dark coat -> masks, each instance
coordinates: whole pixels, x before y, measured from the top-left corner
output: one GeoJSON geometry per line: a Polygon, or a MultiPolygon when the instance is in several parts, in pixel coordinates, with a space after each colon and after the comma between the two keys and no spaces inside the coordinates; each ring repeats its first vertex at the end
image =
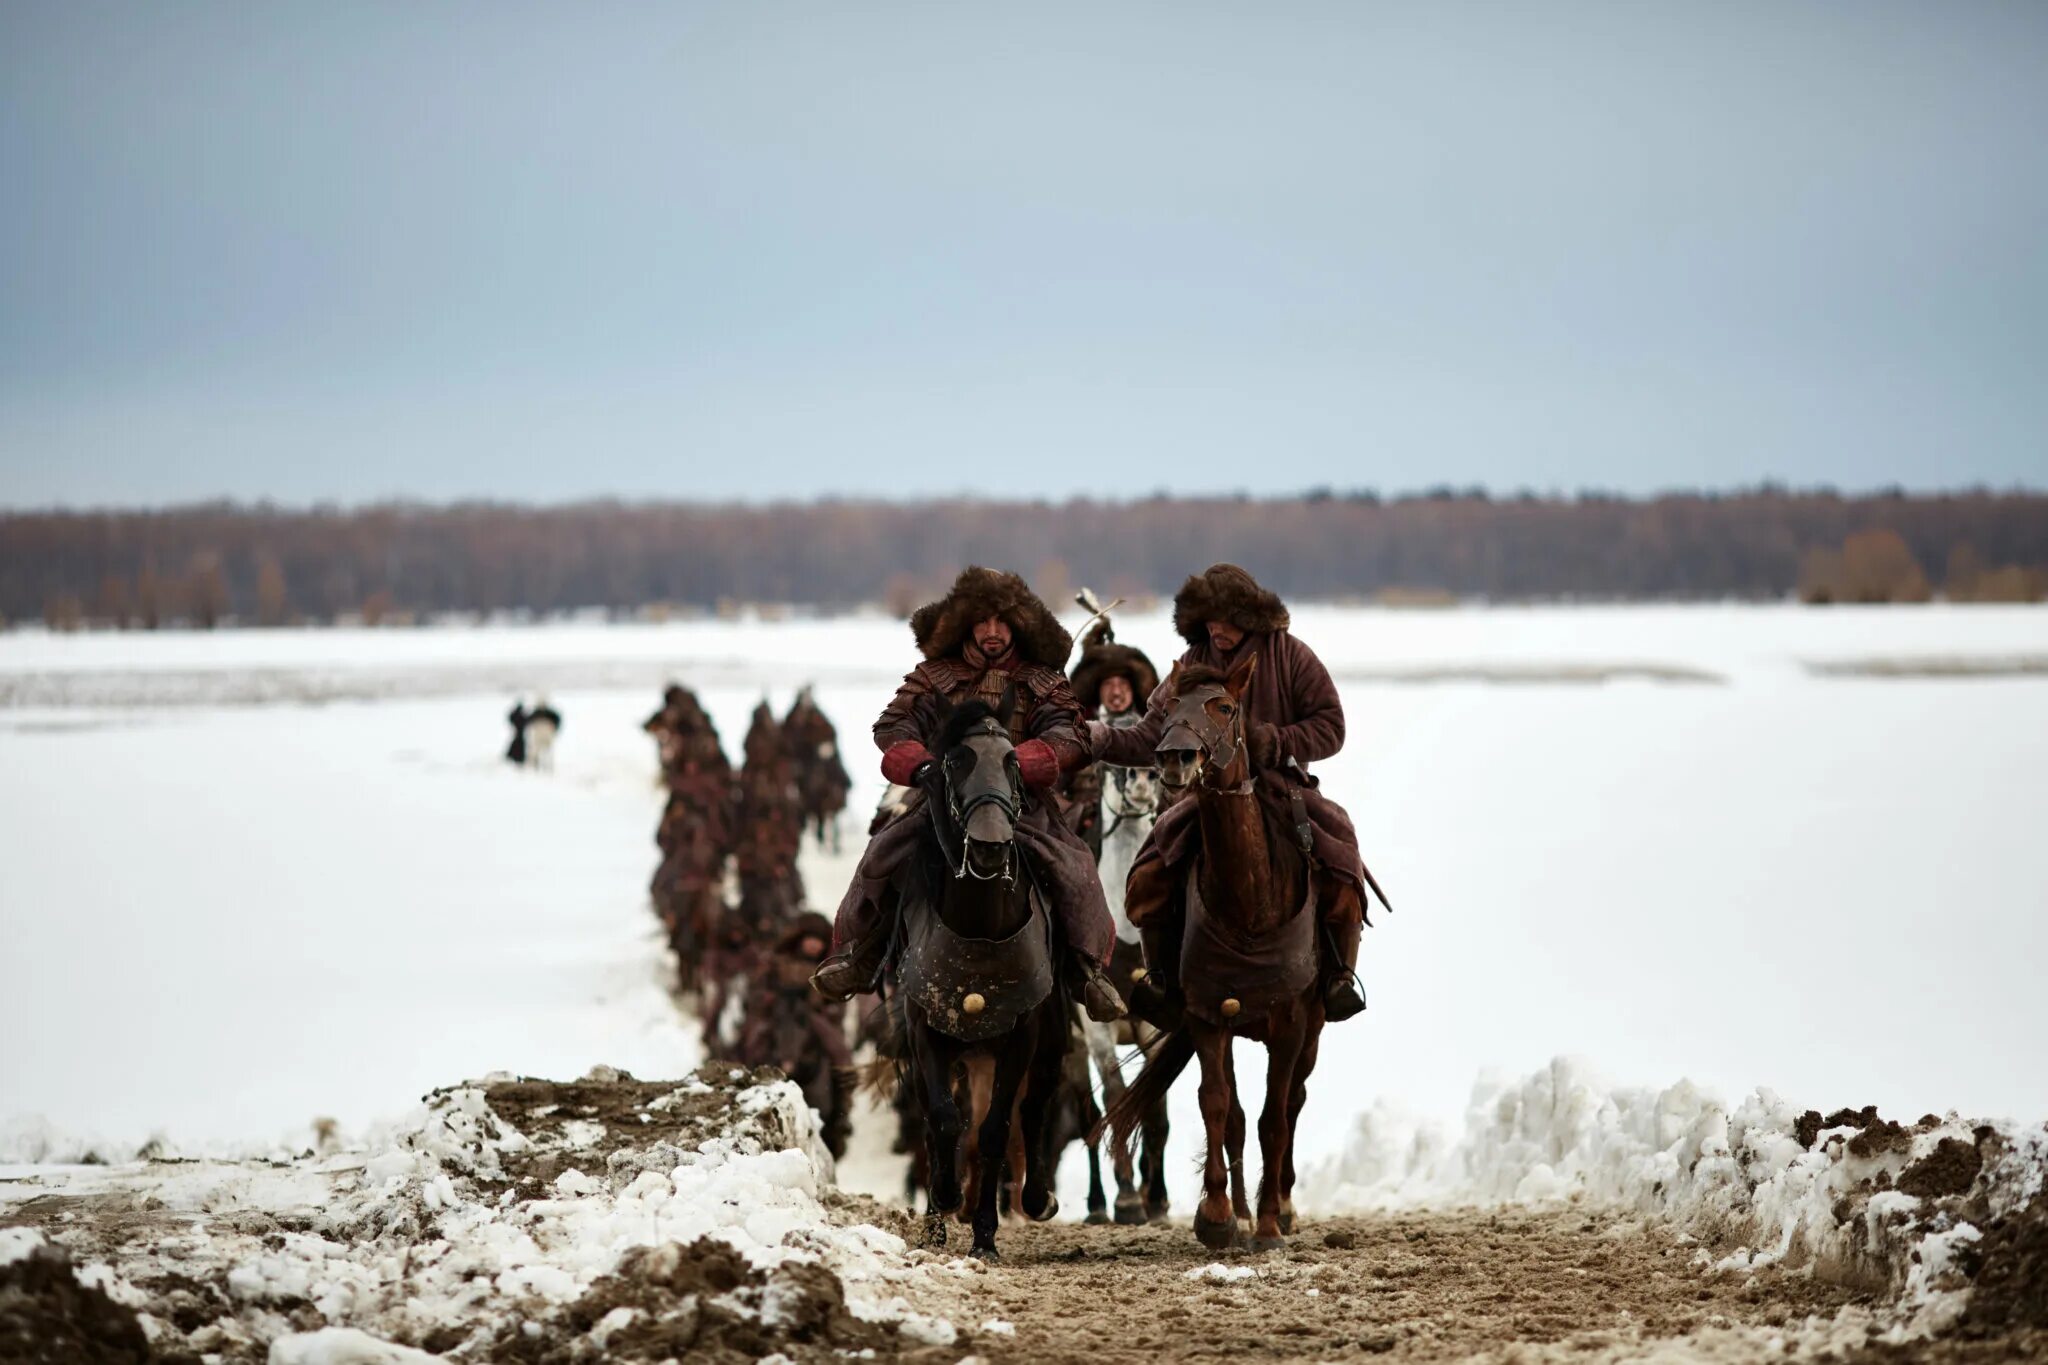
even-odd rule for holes
{"type": "MultiPolygon", "coordinates": [[[[1052,749],[1064,770],[1086,761],[1078,710],[1063,674],[1031,663],[1012,670],[986,670],[959,658],[924,662],[914,669],[876,723],[873,736],[880,750],[908,740],[928,747],[937,737],[938,700],[955,703],[1014,684],[1018,701],[1012,719],[1012,740],[1039,739],[1052,749]]],[[[1017,824],[1015,837],[1038,872],[1070,945],[1104,962],[1114,944],[1114,927],[1088,845],[1063,821],[1051,792],[1030,792],[1017,824]]],[[[893,899],[892,884],[928,828],[921,792],[911,792],[904,812],[872,836],[835,917],[836,940],[841,946],[870,934],[893,899]]]]}
{"type": "MultiPolygon", "coordinates": [[[[1260,799],[1283,828],[1292,829],[1291,793],[1300,792],[1312,830],[1313,857],[1327,869],[1363,887],[1366,879],[1355,830],[1345,809],[1322,793],[1309,772],[1310,765],[1342,750],[1346,720],[1336,686],[1315,652],[1291,634],[1285,604],[1235,566],[1219,565],[1189,579],[1175,601],[1175,626],[1190,645],[1177,662],[1184,666],[1200,664],[1226,672],[1249,653],[1258,655],[1258,667],[1241,707],[1248,733],[1264,724],[1275,727],[1274,763],[1258,770],[1260,799]],[[1236,651],[1222,656],[1209,645],[1206,622],[1221,619],[1249,632],[1236,651]]],[[[1120,729],[1093,724],[1089,736],[1096,759],[1129,766],[1150,765],[1173,698],[1171,677],[1155,691],[1139,724],[1120,729]]],[[[1162,813],[1138,861],[1160,856],[1172,867],[1191,855],[1196,839],[1195,803],[1183,800],[1162,813]]]]}

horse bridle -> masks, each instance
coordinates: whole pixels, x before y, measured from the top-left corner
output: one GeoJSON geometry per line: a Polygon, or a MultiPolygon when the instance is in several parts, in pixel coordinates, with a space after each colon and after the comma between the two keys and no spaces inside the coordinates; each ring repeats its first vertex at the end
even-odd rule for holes
{"type": "Polygon", "coordinates": [[[1105,791],[1115,790],[1122,808],[1116,811],[1113,820],[1102,832],[1101,838],[1106,839],[1120,828],[1126,820],[1142,819],[1157,815],[1159,807],[1156,785],[1151,801],[1143,806],[1131,799],[1127,786],[1139,774],[1148,770],[1118,765],[1106,765],[1105,791]]]}
{"type": "MultiPolygon", "coordinates": [[[[1213,768],[1220,773],[1227,771],[1235,764],[1243,746],[1243,709],[1232,699],[1233,711],[1227,726],[1219,726],[1209,714],[1206,705],[1196,707],[1197,718],[1177,717],[1169,723],[1168,732],[1177,727],[1186,727],[1200,744],[1207,759],[1203,768],[1213,768]]],[[[1228,697],[1228,692],[1218,684],[1203,684],[1216,687],[1228,697]]],[[[1243,790],[1249,790],[1252,783],[1248,780],[1243,790]]]]}
{"type": "MultiPolygon", "coordinates": [[[[1015,839],[1005,846],[1004,864],[1000,873],[985,875],[975,870],[966,850],[968,819],[984,806],[996,806],[1014,829],[1021,815],[1022,805],[1021,777],[1014,761],[1006,761],[1005,768],[1009,781],[1007,789],[990,788],[975,793],[963,803],[958,800],[951,781],[941,766],[941,781],[950,818],[959,834],[959,848],[957,858],[951,849],[946,850],[957,880],[972,875],[978,880],[1001,880],[1008,885],[1015,885],[1015,839]]],[[[986,718],[961,737],[960,745],[977,736],[1010,740],[1009,730],[993,718],[986,718]]]]}

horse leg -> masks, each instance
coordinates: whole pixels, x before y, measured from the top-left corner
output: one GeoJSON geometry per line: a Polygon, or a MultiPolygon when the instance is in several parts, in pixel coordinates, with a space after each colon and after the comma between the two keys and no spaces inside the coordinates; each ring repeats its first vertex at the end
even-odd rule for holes
{"type": "Polygon", "coordinates": [[[1300,1055],[1296,1062],[1287,1114],[1288,1132],[1280,1199],[1280,1230],[1289,1236],[1294,1232],[1295,1212],[1292,1197],[1295,1175],[1295,1135],[1298,1131],[1299,1117],[1305,1105],[1308,1079],[1318,1060],[1321,1026],[1320,1020],[1311,1018],[1300,1055]]]}
{"type": "Polygon", "coordinates": [[[1290,1112],[1298,1062],[1305,1040],[1305,1021],[1297,1014],[1269,1030],[1266,1099],[1258,1125],[1262,1159],[1262,1170],[1253,1243],[1254,1250],[1277,1249],[1285,1243],[1279,1217],[1287,1152],[1291,1144],[1290,1112]]]}
{"type": "MultiPolygon", "coordinates": [[[[1106,1224],[1110,1222],[1106,1192],[1103,1184],[1099,1142],[1088,1142],[1086,1149],[1089,1173],[1086,1223],[1093,1225],[1106,1224]]],[[[1121,1192],[1119,1197],[1120,1213],[1122,1197],[1121,1192]]]]}
{"type": "Polygon", "coordinates": [[[985,1052],[967,1057],[964,1066],[967,1101],[963,1121],[964,1142],[961,1156],[962,1182],[962,1197],[956,1216],[959,1222],[970,1223],[979,1201],[983,1152],[980,1145],[983,1123],[988,1110],[996,1062],[994,1057],[985,1052]]]}
{"type": "Polygon", "coordinates": [[[1225,1145],[1226,1131],[1232,1099],[1228,1065],[1230,1041],[1228,1033],[1190,1019],[1185,1025],[1190,1031],[1201,1068],[1199,1098],[1205,1129],[1204,1192],[1194,1214],[1194,1232],[1203,1245],[1219,1251],[1237,1245],[1238,1229],[1226,1188],[1225,1145]]]}
{"type": "MultiPolygon", "coordinates": [[[[1122,1097],[1126,1089],[1118,1063],[1113,1026],[1084,1018],[1084,1031],[1092,1062],[1101,1082],[1103,1109],[1112,1108],[1122,1097]]],[[[1111,1161],[1117,1188],[1115,1222],[1126,1225],[1140,1225],[1147,1221],[1145,1202],[1139,1189],[1128,1146],[1112,1144],[1111,1161]]],[[[1097,1146],[1090,1146],[1091,1176],[1090,1221],[1098,1221],[1094,1215],[1103,1205],[1096,1200],[1099,1181],[1099,1155],[1097,1146]]]]}
{"type": "Polygon", "coordinates": [[[1029,1039],[1025,1059],[1026,1077],[1023,1087],[1019,1116],[1026,1141],[1027,1165],[1021,1196],[1021,1211],[1034,1221],[1047,1221],[1056,1215],[1059,1207],[1053,1188],[1056,1157],[1053,1131],[1062,1095],[1068,1033],[1067,1020],[1056,1011],[1041,1007],[1029,1039]]]}
{"type": "Polygon", "coordinates": [[[1170,1205],[1165,1176],[1165,1153],[1169,1130],[1167,1107],[1163,1097],[1141,1120],[1141,1133],[1143,1144],[1143,1157],[1140,1169],[1143,1175],[1143,1211],[1149,1220],[1164,1219],[1168,1214],[1170,1205]]]}
{"type": "Polygon", "coordinates": [[[947,1239],[946,1217],[962,1204],[958,1165],[962,1121],[953,1092],[952,1075],[955,1049],[929,1028],[913,1021],[908,1028],[913,1062],[923,1093],[928,1179],[928,1200],[924,1231],[925,1245],[943,1250],[947,1239]]]}
{"type": "Polygon", "coordinates": [[[1005,1167],[1009,1164],[1013,1117],[1016,1110],[1019,1086],[1023,1083],[1029,1059],[1028,1028],[1012,1033],[995,1059],[990,1080],[987,1108],[980,1122],[978,1188],[972,1216],[972,1255],[987,1261],[1000,1258],[994,1239],[999,1219],[998,1201],[1005,1167]]]}
{"type": "Polygon", "coordinates": [[[1244,1159],[1246,1136],[1246,1116],[1240,1100],[1234,1065],[1234,1051],[1226,1046],[1226,1059],[1230,1093],[1230,1106],[1226,1136],[1233,1215],[1238,1219],[1249,1222],[1251,1215],[1247,1195],[1244,1159]]]}

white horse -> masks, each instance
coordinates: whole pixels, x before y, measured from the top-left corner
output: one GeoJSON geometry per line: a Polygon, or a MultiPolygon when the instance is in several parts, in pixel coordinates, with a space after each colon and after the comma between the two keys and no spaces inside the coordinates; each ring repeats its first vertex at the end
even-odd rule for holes
{"type": "MultiPolygon", "coordinates": [[[[1140,933],[1127,917],[1125,895],[1128,873],[1162,809],[1163,787],[1156,770],[1105,765],[1101,765],[1101,830],[1098,872],[1116,927],[1119,958],[1127,971],[1139,958],[1140,933]]],[[[1117,1192],[1114,1218],[1119,1224],[1140,1224],[1166,1213],[1163,1174],[1164,1112],[1146,1124],[1142,1179],[1126,1154],[1113,1157],[1117,1192]]],[[[1107,1109],[1124,1093],[1125,1086],[1118,1058],[1119,1046],[1148,1046],[1155,1030],[1133,1017],[1113,1025],[1082,1019],[1089,1055],[1101,1083],[1103,1108],[1107,1109]]],[[[1102,1221],[1098,1173],[1092,1182],[1090,1221],[1102,1221]]]]}

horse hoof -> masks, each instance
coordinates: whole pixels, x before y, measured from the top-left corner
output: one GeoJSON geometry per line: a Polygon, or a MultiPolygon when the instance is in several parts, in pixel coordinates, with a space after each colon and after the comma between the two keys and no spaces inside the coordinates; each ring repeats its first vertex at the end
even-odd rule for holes
{"type": "Polygon", "coordinates": [[[1291,1209],[1278,1215],[1278,1224],[1280,1231],[1283,1235],[1292,1235],[1295,1231],[1296,1225],[1295,1214],[1291,1209]]]}
{"type": "MultiPolygon", "coordinates": [[[[1088,1212],[1084,1221],[1089,1225],[1108,1225],[1112,1220],[1107,1210],[1100,1208],[1092,1208],[1088,1212]]],[[[1121,1210],[1119,1210],[1119,1219],[1121,1219],[1121,1210]]]]}
{"type": "Polygon", "coordinates": [[[1042,1206],[1037,1209],[1033,1209],[1032,1191],[1027,1188],[1022,1201],[1026,1215],[1033,1221],[1038,1222],[1049,1221],[1057,1215],[1059,1208],[1058,1198],[1048,1190],[1044,1193],[1042,1206]]]}
{"type": "Polygon", "coordinates": [[[925,1216],[924,1244],[928,1249],[943,1250],[947,1244],[948,1236],[947,1215],[935,1213],[925,1216]]]}
{"type": "Polygon", "coordinates": [[[1170,1201],[1162,1196],[1156,1199],[1148,1199],[1144,1206],[1148,1221],[1166,1221],[1170,1214],[1170,1201]]]}
{"type": "Polygon", "coordinates": [[[1193,1220],[1195,1235],[1202,1245],[1212,1250],[1230,1250],[1240,1245],[1240,1233],[1238,1224],[1234,1218],[1221,1221],[1209,1221],[1198,1210],[1193,1220]]]}
{"type": "Polygon", "coordinates": [[[985,1246],[977,1245],[972,1248],[971,1254],[975,1259],[985,1262],[993,1262],[1001,1260],[1000,1254],[994,1243],[985,1246]]]}
{"type": "Polygon", "coordinates": [[[1120,1198],[1116,1203],[1114,1217],[1117,1224],[1127,1226],[1137,1226],[1146,1224],[1149,1220],[1147,1209],[1142,1201],[1134,1198],[1128,1200],[1120,1198]]]}
{"type": "Polygon", "coordinates": [[[1286,1246],[1284,1237],[1256,1237],[1251,1238],[1250,1247],[1255,1252],[1264,1252],[1280,1250],[1286,1246]]]}

